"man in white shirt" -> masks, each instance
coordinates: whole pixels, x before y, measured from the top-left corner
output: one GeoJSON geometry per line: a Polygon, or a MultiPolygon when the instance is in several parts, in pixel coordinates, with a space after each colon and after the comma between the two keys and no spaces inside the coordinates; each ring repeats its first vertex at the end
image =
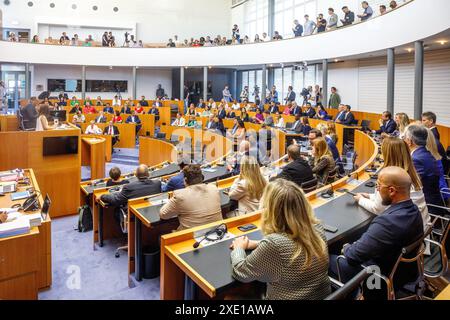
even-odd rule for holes
{"type": "Polygon", "coordinates": [[[172,126],[184,127],[186,124],[184,117],[179,113],[178,112],[175,120],[172,124],[172,126]]]}
{"type": "Polygon", "coordinates": [[[112,106],[114,107],[118,106],[120,107],[122,103],[121,97],[120,99],[118,95],[116,95],[113,100],[112,102],[112,106]]]}
{"type": "Polygon", "coordinates": [[[86,128],[85,133],[86,134],[101,134],[102,132],[102,130],[96,125],[94,120],[93,119],[90,123],[90,125],[86,128]]]}
{"type": "Polygon", "coordinates": [[[261,41],[262,40],[264,42],[272,41],[271,40],[271,39],[265,31],[262,35],[261,41]]]}
{"type": "Polygon", "coordinates": [[[303,36],[305,36],[312,35],[314,32],[317,26],[315,22],[311,20],[309,20],[309,15],[305,15],[304,17],[305,19],[303,36]]]}
{"type": "Polygon", "coordinates": [[[333,8],[329,8],[328,12],[329,14],[329,18],[327,24],[327,30],[333,30],[337,28],[338,18],[337,14],[335,13],[333,8]]]}
{"type": "Polygon", "coordinates": [[[235,100],[234,101],[232,107],[233,110],[240,110],[241,108],[239,103],[235,100]]]}
{"type": "Polygon", "coordinates": [[[241,102],[248,101],[249,95],[249,87],[247,86],[245,86],[240,95],[241,102]]]}

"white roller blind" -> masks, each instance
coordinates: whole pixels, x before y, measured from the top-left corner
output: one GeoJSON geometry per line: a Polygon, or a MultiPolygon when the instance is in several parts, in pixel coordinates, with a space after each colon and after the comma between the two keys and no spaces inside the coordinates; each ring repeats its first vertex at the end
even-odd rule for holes
{"type": "Polygon", "coordinates": [[[395,88],[394,111],[396,113],[403,112],[407,114],[410,118],[414,118],[414,53],[404,55],[396,56],[395,71],[395,88]]]}
{"type": "Polygon", "coordinates": [[[432,111],[436,113],[438,119],[438,123],[443,125],[450,126],[450,108],[449,104],[450,100],[450,50],[436,50],[438,51],[427,52],[425,55],[424,80],[424,96],[423,107],[424,111],[432,111]]]}
{"type": "Polygon", "coordinates": [[[382,57],[380,58],[368,59],[359,61],[358,74],[359,81],[358,82],[358,110],[376,113],[380,113],[386,109],[387,101],[387,66],[386,57],[382,57]]]}

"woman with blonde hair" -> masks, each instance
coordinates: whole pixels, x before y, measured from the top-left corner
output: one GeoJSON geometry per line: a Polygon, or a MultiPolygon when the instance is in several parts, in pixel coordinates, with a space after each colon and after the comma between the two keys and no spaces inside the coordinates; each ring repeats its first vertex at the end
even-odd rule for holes
{"type": "MultiPolygon", "coordinates": [[[[430,218],[423,191],[423,187],[419,176],[415,168],[411,157],[410,150],[406,143],[402,140],[394,137],[386,137],[383,141],[381,149],[384,161],[383,167],[399,167],[407,171],[411,178],[412,182],[411,195],[411,199],[418,208],[421,213],[425,229],[427,224],[430,220],[430,218]]],[[[377,191],[373,194],[357,194],[354,198],[361,207],[374,214],[380,215],[388,208],[382,204],[382,200],[379,192],[377,191]]]]}
{"type": "Polygon", "coordinates": [[[232,264],[232,275],[239,281],[247,283],[254,281],[267,282],[266,299],[273,300],[322,300],[330,293],[330,284],[328,276],[328,268],[329,262],[326,238],[323,227],[314,215],[312,208],[301,189],[295,183],[280,179],[268,184],[261,199],[263,240],[258,242],[249,240],[246,236],[233,240],[231,256],[232,264]],[[246,250],[253,250],[251,254],[247,255],[246,250]]]}
{"type": "Polygon", "coordinates": [[[333,171],[336,165],[332,155],[328,147],[326,140],[322,137],[315,139],[312,143],[312,154],[314,158],[313,160],[312,169],[313,172],[317,177],[319,181],[325,184],[329,183],[334,181],[328,181],[329,173],[333,171]]]}
{"type": "Polygon", "coordinates": [[[410,120],[407,114],[405,113],[397,113],[394,118],[395,121],[397,125],[397,130],[392,134],[395,136],[399,136],[397,137],[403,138],[406,128],[410,124],[410,120]]]}
{"type": "Polygon", "coordinates": [[[241,158],[240,169],[240,175],[234,182],[230,189],[229,194],[230,199],[238,201],[238,210],[240,215],[256,211],[259,207],[259,203],[263,192],[267,184],[266,180],[261,173],[260,167],[255,157],[249,156],[245,156],[241,158]]]}
{"type": "Polygon", "coordinates": [[[328,122],[327,125],[327,132],[326,136],[330,138],[336,145],[338,140],[338,139],[336,131],[336,126],[334,122],[328,122]]]}

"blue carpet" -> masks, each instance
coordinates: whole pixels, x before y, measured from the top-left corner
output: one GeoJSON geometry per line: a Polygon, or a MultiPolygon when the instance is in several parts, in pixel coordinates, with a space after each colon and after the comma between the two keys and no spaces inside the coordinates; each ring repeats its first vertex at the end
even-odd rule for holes
{"type": "Polygon", "coordinates": [[[39,300],[99,300],[103,299],[124,300],[159,300],[159,278],[140,282],[136,282],[136,287],[128,288],[128,260],[126,253],[122,253],[120,258],[115,258],[115,249],[124,243],[126,239],[105,241],[104,247],[93,250],[92,232],[80,233],[72,229],[77,223],[78,216],[69,217],[52,220],[52,253],[53,283],[51,289],[39,293],[39,300]],[[79,284],[75,281],[74,272],[78,274],[79,269],[79,284]]]}

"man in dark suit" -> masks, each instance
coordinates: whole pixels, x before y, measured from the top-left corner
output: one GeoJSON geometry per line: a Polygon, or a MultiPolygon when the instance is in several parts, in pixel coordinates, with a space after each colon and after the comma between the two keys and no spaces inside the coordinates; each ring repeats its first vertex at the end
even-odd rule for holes
{"type": "Polygon", "coordinates": [[[353,125],[353,124],[355,120],[353,113],[351,111],[351,107],[348,105],[346,105],[345,108],[345,114],[342,121],[338,122],[339,121],[335,121],[342,124],[348,126],[353,125]]]}
{"type": "Polygon", "coordinates": [[[279,112],[279,110],[278,105],[274,102],[272,102],[269,108],[269,112],[270,114],[274,114],[278,112],[279,112]]]}
{"type": "Polygon", "coordinates": [[[147,101],[145,100],[145,96],[142,96],[141,99],[142,100],[138,103],[142,106],[140,107],[148,107],[149,105],[147,101]]]}
{"type": "Polygon", "coordinates": [[[217,129],[218,125],[214,120],[215,115],[211,115],[209,118],[209,120],[206,126],[206,129],[211,130],[213,130],[217,129]]]}
{"type": "Polygon", "coordinates": [[[435,138],[436,143],[438,150],[439,153],[442,158],[442,163],[444,170],[444,174],[447,174],[449,170],[449,160],[448,162],[446,151],[444,147],[440,141],[440,135],[438,130],[436,126],[437,118],[435,113],[431,112],[426,112],[422,114],[422,124],[424,125],[431,130],[435,138]]]}
{"type": "Polygon", "coordinates": [[[339,104],[338,111],[339,111],[334,120],[334,122],[339,123],[343,121],[345,117],[346,110],[346,106],[342,104],[340,106],[339,104]]]}
{"type": "Polygon", "coordinates": [[[160,108],[158,107],[162,107],[162,103],[159,99],[159,97],[152,105],[152,106],[160,108]]]}
{"type": "Polygon", "coordinates": [[[301,133],[303,130],[303,125],[301,121],[301,117],[300,115],[296,115],[295,117],[295,121],[292,126],[290,130],[291,131],[293,131],[297,133],[301,133]]]}
{"type": "Polygon", "coordinates": [[[302,157],[300,151],[301,151],[300,146],[296,145],[292,145],[287,148],[288,158],[290,163],[283,168],[281,173],[277,176],[271,179],[271,181],[278,179],[283,179],[294,182],[300,187],[305,182],[310,181],[314,178],[312,170],[306,161],[302,157]]]}
{"type": "Polygon", "coordinates": [[[95,122],[96,123],[106,123],[107,121],[107,120],[106,116],[105,116],[103,111],[100,111],[99,116],[96,117],[95,122]]]}
{"type": "Polygon", "coordinates": [[[114,110],[113,107],[110,106],[108,102],[104,108],[103,107],[103,112],[106,113],[110,114],[114,114],[114,110]]]}
{"type": "Polygon", "coordinates": [[[112,136],[112,145],[111,143],[112,148],[111,153],[113,153],[113,150],[114,146],[119,140],[120,133],[118,128],[115,125],[114,126],[112,121],[110,121],[108,126],[106,126],[103,132],[104,135],[108,135],[112,136]]]}
{"type": "Polygon", "coordinates": [[[135,127],[136,132],[136,136],[142,127],[141,121],[138,116],[136,112],[137,111],[133,111],[133,114],[129,116],[128,117],[125,122],[126,123],[135,123],[136,125],[136,129],[135,127]]]}
{"type": "MultiPolygon", "coordinates": [[[[381,195],[383,206],[389,206],[384,213],[374,219],[366,232],[362,235],[360,239],[351,245],[345,244],[341,252],[347,259],[340,264],[341,275],[345,283],[358,273],[361,269],[361,264],[366,266],[377,265],[382,275],[389,276],[403,248],[415,243],[423,237],[423,223],[420,211],[410,198],[410,193],[412,182],[408,173],[400,167],[387,167],[380,172],[377,184],[377,189],[381,195]]],[[[418,269],[416,264],[401,264],[394,275],[394,285],[396,289],[400,289],[407,283],[415,282],[418,277],[418,269]]],[[[336,273],[335,257],[330,257],[330,263],[331,273],[336,273]]],[[[367,294],[372,297],[379,296],[382,290],[367,290],[367,294]]]]}
{"type": "Polygon", "coordinates": [[[200,99],[198,104],[197,107],[197,108],[204,109],[206,106],[206,104],[205,104],[203,99],[200,99]]]}
{"type": "Polygon", "coordinates": [[[299,107],[295,101],[291,104],[293,104],[293,106],[292,110],[291,115],[295,116],[300,115],[302,114],[302,110],[301,107],[299,107]]]}
{"type": "Polygon", "coordinates": [[[132,112],[130,107],[128,106],[123,106],[120,111],[121,114],[131,114],[132,112]]]}
{"type": "Polygon", "coordinates": [[[158,108],[154,106],[152,106],[148,113],[148,114],[152,114],[155,115],[155,120],[158,121],[159,121],[160,117],[158,108]]]}
{"type": "Polygon", "coordinates": [[[161,84],[158,84],[158,86],[156,92],[156,98],[163,98],[165,96],[165,92],[164,89],[163,89],[161,84]]]}
{"type": "MultiPolygon", "coordinates": [[[[416,170],[420,177],[423,186],[423,190],[427,204],[431,204],[440,206],[444,205],[440,192],[440,187],[439,182],[441,173],[437,161],[433,156],[426,148],[428,133],[427,129],[425,127],[418,125],[410,125],[406,131],[404,139],[410,149],[413,162],[416,170]]],[[[444,213],[446,212],[433,209],[432,212],[437,213],[444,213]]]]}
{"type": "Polygon", "coordinates": [[[162,192],[169,192],[185,188],[184,177],[183,168],[188,165],[183,162],[179,164],[181,170],[179,174],[171,178],[170,178],[168,182],[162,186],[162,192]]]}
{"type": "Polygon", "coordinates": [[[223,119],[222,120],[226,118],[226,114],[227,115],[225,110],[223,106],[221,104],[218,109],[218,115],[219,119],[223,119]]]}
{"type": "Polygon", "coordinates": [[[304,117],[305,116],[309,118],[314,118],[315,114],[316,116],[316,112],[313,107],[312,109],[311,103],[308,103],[306,104],[307,108],[306,112],[304,113],[304,117]]]}
{"type": "Polygon", "coordinates": [[[136,173],[137,181],[124,185],[121,191],[119,192],[102,195],[101,198],[102,201],[111,206],[117,207],[122,206],[127,206],[128,200],[136,198],[148,196],[161,193],[161,182],[157,180],[153,180],[149,179],[149,171],[147,165],[141,165],[137,168],[136,173]]]}
{"type": "Polygon", "coordinates": [[[392,116],[391,112],[387,111],[385,111],[382,115],[382,117],[379,122],[380,126],[380,130],[374,131],[378,134],[380,134],[384,133],[389,135],[393,133],[397,130],[397,126],[395,122],[392,118],[392,116]]]}
{"type": "Polygon", "coordinates": [[[296,94],[293,90],[293,88],[294,87],[290,86],[288,88],[288,93],[286,98],[285,99],[287,105],[290,102],[294,102],[296,99],[296,94]]]}
{"type": "Polygon", "coordinates": [[[23,121],[22,125],[24,130],[35,129],[36,127],[36,121],[39,115],[36,109],[37,104],[38,105],[39,101],[34,97],[32,97],[27,105],[22,108],[21,108],[20,112],[22,116],[22,121],[23,121]]]}

